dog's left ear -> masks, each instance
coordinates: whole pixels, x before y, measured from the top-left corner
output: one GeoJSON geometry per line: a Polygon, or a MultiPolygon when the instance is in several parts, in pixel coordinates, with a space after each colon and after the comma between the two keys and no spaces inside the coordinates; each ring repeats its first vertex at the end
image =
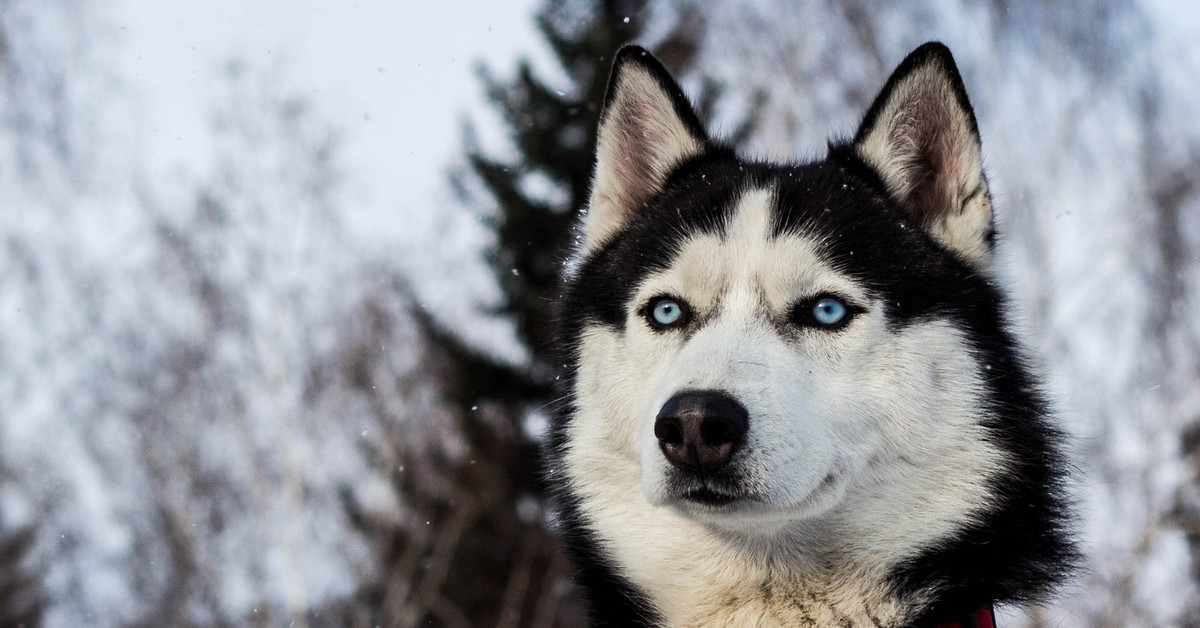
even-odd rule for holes
{"type": "Polygon", "coordinates": [[[643,205],[661,190],[668,176],[680,163],[702,151],[708,137],[681,89],[659,62],[642,47],[626,45],[616,55],[599,121],[595,175],[584,231],[586,249],[592,249],[604,242],[623,227],[643,205]]]}
{"type": "Polygon", "coordinates": [[[916,49],[897,68],[867,113],[852,143],[859,157],[875,170],[892,196],[928,234],[977,268],[986,269],[991,267],[993,230],[991,203],[981,160],[981,146],[976,120],[951,53],[944,45],[932,41],[916,49]]]}

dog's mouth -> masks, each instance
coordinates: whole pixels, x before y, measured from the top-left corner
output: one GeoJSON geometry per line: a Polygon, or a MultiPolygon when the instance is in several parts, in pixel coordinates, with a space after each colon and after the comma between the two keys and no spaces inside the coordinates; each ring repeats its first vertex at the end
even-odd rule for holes
{"type": "Polygon", "coordinates": [[[738,507],[740,502],[755,501],[754,496],[747,490],[740,478],[727,475],[704,477],[675,477],[668,484],[669,501],[673,501],[677,505],[689,510],[714,511],[723,511],[738,507]]]}
{"type": "Polygon", "coordinates": [[[741,498],[736,495],[711,489],[707,487],[702,487],[685,491],[682,496],[682,499],[692,503],[712,507],[726,506],[741,498]]]}
{"type": "Polygon", "coordinates": [[[689,481],[675,481],[670,484],[667,502],[687,517],[719,525],[731,525],[741,530],[747,521],[753,521],[759,530],[773,529],[772,525],[816,517],[820,516],[841,501],[847,478],[841,474],[831,471],[806,495],[787,502],[771,498],[729,478],[694,478],[689,481]]]}

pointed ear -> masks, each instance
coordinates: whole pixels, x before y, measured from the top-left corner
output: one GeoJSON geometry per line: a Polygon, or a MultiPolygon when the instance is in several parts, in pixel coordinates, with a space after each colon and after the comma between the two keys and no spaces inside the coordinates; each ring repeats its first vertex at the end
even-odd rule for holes
{"type": "Polygon", "coordinates": [[[859,157],[876,171],[890,193],[925,231],[951,250],[981,270],[991,267],[993,230],[991,202],[981,160],[981,147],[976,120],[951,53],[943,44],[930,42],[916,49],[897,68],[867,113],[854,139],[854,148],[859,157]]]}
{"type": "Polygon", "coordinates": [[[657,60],[645,50],[636,46],[625,46],[616,55],[599,121],[596,166],[588,213],[584,227],[585,249],[590,250],[602,243],[621,228],[650,198],[660,191],[668,175],[681,162],[701,152],[707,139],[703,128],[681,89],[657,60]]]}

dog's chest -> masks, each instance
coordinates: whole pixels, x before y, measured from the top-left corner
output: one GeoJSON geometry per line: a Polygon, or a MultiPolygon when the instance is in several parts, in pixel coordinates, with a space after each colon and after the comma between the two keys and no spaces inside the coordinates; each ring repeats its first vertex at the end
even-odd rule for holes
{"type": "MultiPolygon", "coordinates": [[[[850,628],[888,628],[902,625],[909,611],[921,605],[919,600],[899,600],[877,570],[857,567],[843,556],[811,562],[800,557],[782,558],[776,556],[766,562],[751,557],[751,553],[723,542],[698,526],[677,526],[673,534],[659,534],[657,543],[639,543],[631,536],[607,538],[619,567],[649,599],[662,618],[664,626],[672,628],[830,626],[850,628]]],[[[653,527],[659,531],[672,529],[664,521],[653,527]]]]}
{"type": "Polygon", "coordinates": [[[857,583],[843,583],[838,589],[829,584],[814,585],[802,583],[772,584],[748,582],[744,585],[721,591],[715,586],[695,588],[691,591],[657,596],[656,602],[663,614],[664,624],[670,628],[747,627],[761,628],[803,626],[820,627],[833,626],[851,628],[882,628],[902,625],[903,618],[900,606],[880,589],[872,590],[857,583]]]}

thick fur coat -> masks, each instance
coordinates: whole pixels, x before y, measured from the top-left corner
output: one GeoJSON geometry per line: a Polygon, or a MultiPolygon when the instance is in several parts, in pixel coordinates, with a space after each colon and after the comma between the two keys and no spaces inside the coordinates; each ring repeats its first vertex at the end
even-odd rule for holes
{"type": "Polygon", "coordinates": [[[562,525],[596,626],[827,626],[932,627],[991,604],[1037,602],[1051,593],[1073,561],[1059,431],[1011,328],[993,270],[993,216],[975,116],[950,51],[932,42],[909,54],[888,80],[852,140],[832,142],[825,160],[770,164],[741,158],[706,133],[678,85],[646,50],[628,46],[617,55],[600,119],[594,188],[560,306],[565,406],[554,419],[548,457],[562,525]]]}

